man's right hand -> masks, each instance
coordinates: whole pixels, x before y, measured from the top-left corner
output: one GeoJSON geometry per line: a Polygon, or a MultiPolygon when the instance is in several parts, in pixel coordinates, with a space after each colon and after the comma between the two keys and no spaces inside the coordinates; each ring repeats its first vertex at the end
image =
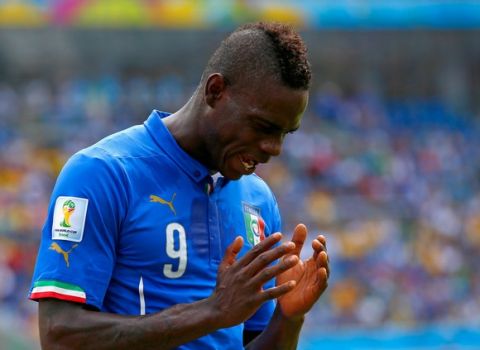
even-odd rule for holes
{"type": "Polygon", "coordinates": [[[292,280],[287,281],[275,287],[263,290],[262,286],[268,281],[297,264],[299,260],[296,255],[291,255],[285,259],[280,259],[277,264],[269,266],[276,260],[293,252],[296,245],[292,242],[286,242],[272,249],[272,247],[282,239],[282,233],[274,233],[255,246],[240,259],[235,260],[243,245],[243,238],[239,235],[228,248],[218,270],[216,289],[209,299],[217,313],[222,323],[222,327],[230,327],[243,322],[252,316],[265,301],[278,298],[292,290],[295,286],[296,282],[292,280]]]}

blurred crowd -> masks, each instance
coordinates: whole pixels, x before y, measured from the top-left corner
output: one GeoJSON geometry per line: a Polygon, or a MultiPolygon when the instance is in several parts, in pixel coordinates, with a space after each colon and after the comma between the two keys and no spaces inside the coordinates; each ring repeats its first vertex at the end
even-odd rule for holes
{"type": "MultiPolygon", "coordinates": [[[[288,235],[297,222],[304,222],[313,236],[321,232],[327,237],[332,274],[328,290],[307,320],[307,327],[376,327],[380,325],[412,326],[440,322],[478,323],[480,311],[480,240],[480,126],[473,116],[459,115],[434,98],[407,98],[395,100],[367,91],[346,93],[333,82],[312,89],[309,106],[300,130],[286,138],[283,155],[260,168],[258,172],[271,186],[278,200],[283,217],[284,232],[288,235]]],[[[27,300],[27,293],[51,190],[58,172],[68,157],[78,150],[117,130],[142,122],[153,108],[173,112],[186,101],[196,85],[176,75],[153,76],[136,74],[127,76],[110,76],[53,80],[35,79],[12,83],[0,82],[0,324],[13,324],[36,335],[36,304],[27,300]]]]}
{"type": "Polygon", "coordinates": [[[297,222],[305,221],[316,233],[321,232],[327,236],[332,265],[332,278],[327,296],[317,307],[311,325],[328,325],[335,328],[352,326],[377,327],[382,325],[409,326],[451,322],[478,326],[480,307],[480,277],[477,272],[480,266],[480,123],[475,118],[456,115],[438,100],[413,98],[395,102],[363,91],[346,97],[334,84],[327,84],[324,88],[313,92],[309,112],[300,130],[286,139],[283,156],[262,173],[277,194],[284,218],[285,226],[290,231],[297,222]]]}

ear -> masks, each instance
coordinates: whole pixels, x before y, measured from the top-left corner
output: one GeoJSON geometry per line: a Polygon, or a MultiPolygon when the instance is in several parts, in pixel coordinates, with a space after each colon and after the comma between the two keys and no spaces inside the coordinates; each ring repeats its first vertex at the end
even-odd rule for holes
{"type": "Polygon", "coordinates": [[[218,101],[222,98],[225,91],[227,85],[226,80],[222,74],[218,73],[212,73],[207,79],[205,86],[205,100],[208,106],[213,108],[218,101]]]}

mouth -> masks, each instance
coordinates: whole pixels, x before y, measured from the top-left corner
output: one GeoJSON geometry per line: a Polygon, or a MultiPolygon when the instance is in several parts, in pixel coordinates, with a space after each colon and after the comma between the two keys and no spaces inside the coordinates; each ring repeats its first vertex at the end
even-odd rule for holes
{"type": "Polygon", "coordinates": [[[249,173],[253,172],[255,170],[256,166],[258,163],[256,160],[246,155],[242,155],[244,156],[240,156],[240,160],[242,165],[243,165],[245,171],[249,173]]]}

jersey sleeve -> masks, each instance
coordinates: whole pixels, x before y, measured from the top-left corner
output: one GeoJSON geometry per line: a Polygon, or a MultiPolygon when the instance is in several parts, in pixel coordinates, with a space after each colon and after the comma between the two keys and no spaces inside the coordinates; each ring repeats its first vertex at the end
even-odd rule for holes
{"type": "Polygon", "coordinates": [[[44,298],[53,298],[87,304],[100,310],[114,267],[117,238],[126,209],[126,178],[119,164],[98,151],[94,156],[80,153],[73,156],[63,168],[56,182],[49,205],[48,215],[43,230],[29,297],[33,300],[44,298]]]}
{"type": "MultiPolygon", "coordinates": [[[[273,314],[275,307],[275,300],[269,300],[263,304],[251,318],[245,322],[244,326],[246,330],[253,331],[262,331],[268,324],[273,314]]],[[[270,215],[268,219],[270,224],[271,229],[266,234],[267,236],[272,234],[276,232],[281,232],[281,216],[279,210],[278,205],[275,198],[272,192],[272,206],[269,211],[270,215]]],[[[264,289],[272,288],[275,284],[275,280],[273,279],[264,285],[264,289]]]]}

